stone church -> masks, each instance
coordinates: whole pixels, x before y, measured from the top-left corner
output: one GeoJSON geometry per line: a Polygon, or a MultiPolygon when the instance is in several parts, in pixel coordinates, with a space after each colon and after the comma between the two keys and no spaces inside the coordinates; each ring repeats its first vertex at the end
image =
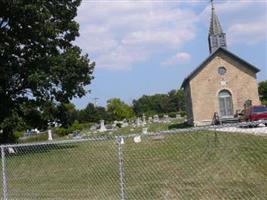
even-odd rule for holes
{"type": "Polygon", "coordinates": [[[210,55],[183,81],[182,86],[185,92],[186,100],[186,108],[188,120],[188,123],[196,126],[201,125],[211,124],[214,118],[214,115],[218,115],[220,119],[225,119],[225,120],[234,118],[235,114],[236,113],[244,108],[245,102],[250,102],[254,105],[258,105],[260,104],[258,92],[258,87],[256,77],[256,75],[260,70],[254,66],[228,50],[227,49],[226,34],[224,33],[214,8],[213,1],[211,1],[211,8],[212,6],[209,34],[208,38],[210,55]]]}

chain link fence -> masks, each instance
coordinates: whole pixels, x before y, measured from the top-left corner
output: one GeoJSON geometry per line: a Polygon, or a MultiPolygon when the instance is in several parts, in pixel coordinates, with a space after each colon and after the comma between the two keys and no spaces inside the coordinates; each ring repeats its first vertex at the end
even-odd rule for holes
{"type": "Polygon", "coordinates": [[[212,200],[221,199],[267,199],[267,127],[253,127],[253,124],[244,123],[227,125],[199,127],[166,131],[157,133],[139,134],[117,137],[90,138],[81,140],[62,141],[33,144],[1,145],[1,173],[0,177],[2,181],[0,194],[3,199],[106,199],[125,199],[208,199],[212,200]]]}

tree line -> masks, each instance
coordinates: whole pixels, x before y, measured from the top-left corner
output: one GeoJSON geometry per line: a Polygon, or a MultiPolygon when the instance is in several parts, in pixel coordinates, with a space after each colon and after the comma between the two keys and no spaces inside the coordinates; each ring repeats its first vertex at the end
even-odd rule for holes
{"type": "Polygon", "coordinates": [[[84,109],[77,109],[73,103],[61,103],[57,104],[52,102],[46,102],[42,110],[35,106],[26,105],[22,106],[23,117],[18,118],[15,130],[20,131],[24,131],[28,129],[37,128],[40,130],[44,130],[48,128],[50,122],[58,122],[61,126],[62,135],[66,134],[73,125],[77,127],[77,124],[99,123],[100,120],[104,120],[108,123],[116,120],[119,121],[126,119],[127,120],[142,116],[144,114],[147,116],[168,114],[174,117],[178,113],[184,116],[185,104],[184,95],[183,90],[173,90],[166,94],[144,95],[138,99],[134,100],[130,105],[118,98],[108,99],[106,107],[101,106],[97,106],[90,101],[84,109]],[[62,130],[67,128],[68,130],[62,130]]]}
{"type": "Polygon", "coordinates": [[[34,121],[28,121],[28,126],[39,127],[43,127],[46,125],[47,119],[53,119],[60,122],[63,127],[67,128],[72,125],[75,121],[79,123],[96,123],[103,119],[107,122],[118,121],[125,119],[129,119],[141,116],[144,114],[147,116],[151,116],[156,114],[160,115],[166,114],[170,114],[174,115],[178,113],[184,114],[185,107],[185,103],[183,90],[173,90],[166,94],[144,95],[138,99],[134,100],[131,105],[127,104],[122,100],[118,98],[108,99],[106,107],[101,106],[97,106],[90,101],[84,109],[76,109],[75,105],[71,103],[65,103],[57,105],[51,106],[49,112],[50,118],[44,115],[42,118],[42,113],[35,109],[30,112],[28,119],[34,121]]]}
{"type": "MultiPolygon", "coordinates": [[[[66,103],[54,104],[50,102],[43,105],[44,109],[41,110],[34,106],[25,106],[23,111],[24,115],[23,120],[17,122],[18,129],[36,128],[43,129],[47,128],[47,123],[52,120],[57,121],[65,128],[70,127],[74,122],[81,123],[97,123],[101,120],[105,120],[106,122],[119,121],[125,119],[131,119],[142,116],[144,114],[148,116],[168,114],[174,117],[177,114],[185,115],[185,97],[183,89],[172,90],[166,94],[143,95],[139,98],[134,100],[129,104],[118,98],[108,99],[106,107],[96,105],[90,102],[89,102],[85,108],[81,109],[77,109],[73,103],[66,103]]],[[[267,105],[267,81],[263,81],[259,83],[259,95],[263,105],[267,105]]]]}

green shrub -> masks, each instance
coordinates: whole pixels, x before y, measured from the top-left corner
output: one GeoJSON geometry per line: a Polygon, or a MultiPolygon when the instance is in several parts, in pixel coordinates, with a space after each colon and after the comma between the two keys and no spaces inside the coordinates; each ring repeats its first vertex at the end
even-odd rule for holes
{"type": "Polygon", "coordinates": [[[178,113],[182,116],[180,117],[185,117],[186,116],[186,112],[185,111],[181,111],[178,113]]]}
{"type": "Polygon", "coordinates": [[[163,113],[159,113],[161,114],[158,114],[159,118],[163,118],[164,114],[163,113]]]}
{"type": "Polygon", "coordinates": [[[61,137],[67,135],[72,132],[72,129],[70,128],[64,128],[58,127],[60,128],[56,128],[53,130],[55,134],[61,137]]]}
{"type": "Polygon", "coordinates": [[[176,112],[172,112],[168,113],[168,116],[172,118],[176,118],[176,114],[179,114],[176,112]]]}
{"type": "Polygon", "coordinates": [[[65,136],[75,131],[81,131],[81,130],[89,128],[92,124],[93,123],[80,123],[77,121],[75,121],[72,125],[71,127],[67,128],[59,127],[54,129],[54,133],[61,137],[65,136]]]}
{"type": "Polygon", "coordinates": [[[14,136],[16,139],[17,140],[24,135],[24,131],[16,131],[14,134],[14,136]]]}
{"type": "MultiPolygon", "coordinates": [[[[39,142],[46,141],[48,140],[48,136],[47,133],[41,133],[41,134],[33,136],[32,136],[22,139],[19,140],[19,143],[30,143],[39,142]]],[[[53,137],[54,139],[54,134],[53,137]]]]}

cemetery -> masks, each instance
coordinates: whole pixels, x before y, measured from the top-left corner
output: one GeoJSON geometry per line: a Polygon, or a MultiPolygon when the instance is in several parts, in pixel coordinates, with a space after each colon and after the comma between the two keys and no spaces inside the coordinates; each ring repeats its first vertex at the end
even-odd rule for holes
{"type": "Polygon", "coordinates": [[[46,142],[37,144],[15,145],[8,147],[6,158],[8,170],[8,185],[10,198],[51,198],[55,197],[59,198],[84,199],[90,198],[97,199],[123,199],[122,194],[131,199],[160,199],[164,198],[171,199],[194,199],[199,198],[208,199],[211,194],[213,198],[229,197],[238,198],[244,195],[249,198],[266,196],[266,189],[265,173],[267,164],[264,156],[267,142],[265,137],[253,135],[252,128],[250,134],[235,133],[229,134],[231,127],[223,129],[211,127],[207,129],[187,128],[184,122],[185,118],[178,115],[172,118],[167,115],[160,115],[148,116],[143,115],[135,119],[116,121],[107,123],[103,120],[84,129],[72,133],[60,138],[56,137],[49,131],[46,135],[46,142]]]}
{"type": "Polygon", "coordinates": [[[143,115],[142,116],[128,120],[125,119],[121,121],[116,120],[106,124],[105,120],[101,120],[97,123],[94,123],[80,129],[76,129],[69,133],[65,136],[61,137],[57,133],[57,129],[59,126],[55,127],[51,127],[46,131],[42,132],[38,134],[24,134],[24,136],[19,140],[24,143],[29,142],[51,141],[77,139],[85,139],[89,137],[117,136],[120,135],[127,135],[135,133],[138,134],[161,131],[172,129],[177,125],[184,124],[185,118],[178,114],[174,117],[170,117],[166,114],[161,116],[161,119],[158,115],[148,116],[143,115]]]}
{"type": "Polygon", "coordinates": [[[196,199],[267,199],[267,121],[262,116],[256,127],[252,118],[245,119],[248,113],[242,108],[255,105],[267,105],[267,83],[265,73],[265,50],[266,38],[263,30],[266,2],[251,2],[233,1],[193,3],[189,1],[179,2],[143,1],[84,1],[78,0],[56,1],[0,1],[0,52],[1,56],[0,79],[0,135],[1,149],[0,198],[5,200],[12,199],[88,199],[96,200],[131,199],[165,199],[170,200],[183,199],[187,200],[196,199]],[[218,16],[215,2],[220,14],[228,14],[227,29],[232,36],[228,41],[218,16]],[[207,33],[207,26],[201,27],[205,23],[210,25],[208,37],[209,57],[205,56],[205,45],[201,42],[203,35],[207,33]],[[201,60],[200,65],[195,66],[201,60]]]}
{"type": "Polygon", "coordinates": [[[124,189],[127,199],[160,199],[164,198],[171,199],[195,199],[199,197],[207,200],[211,195],[215,199],[226,197],[240,198],[244,195],[250,199],[266,195],[266,158],[264,157],[267,143],[266,138],[252,135],[219,133],[216,137],[213,131],[199,131],[194,133],[164,134],[155,135],[144,133],[134,136],[128,136],[121,140],[110,138],[99,140],[75,140],[70,143],[66,142],[55,142],[29,146],[12,146],[6,158],[6,165],[8,169],[8,190],[10,199],[27,199],[32,198],[36,199],[45,198],[50,199],[56,197],[62,199],[121,199],[120,174],[118,159],[118,147],[122,148],[123,155],[124,189]]]}

